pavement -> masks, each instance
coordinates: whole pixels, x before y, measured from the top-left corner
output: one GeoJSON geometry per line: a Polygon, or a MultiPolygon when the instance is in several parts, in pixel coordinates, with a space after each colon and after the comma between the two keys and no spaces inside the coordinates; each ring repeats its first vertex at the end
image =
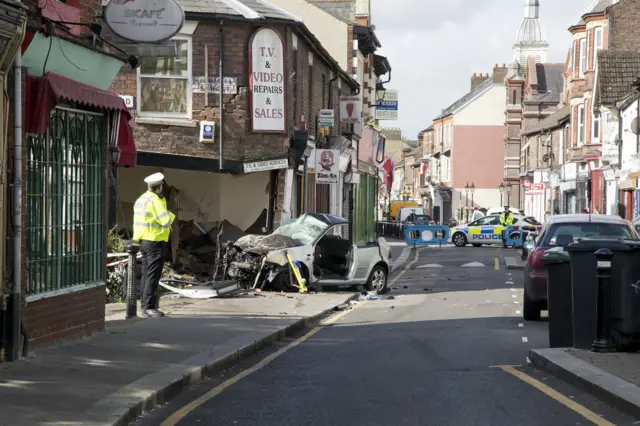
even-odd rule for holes
{"type": "Polygon", "coordinates": [[[505,260],[505,264],[508,270],[509,269],[520,270],[524,270],[525,262],[521,260],[521,256],[508,256],[503,260],[505,260]]]}
{"type": "Polygon", "coordinates": [[[81,341],[71,342],[37,351],[28,358],[15,363],[0,364],[0,426],[74,425],[83,426],[105,426],[129,424],[145,411],[172,398],[185,388],[254,354],[261,349],[321,318],[357,295],[352,293],[296,294],[263,292],[259,295],[249,294],[234,298],[197,301],[183,299],[162,301],[160,307],[169,314],[165,318],[123,320],[122,306],[110,307],[107,312],[108,324],[105,333],[81,341]]]}
{"type": "Polygon", "coordinates": [[[640,419],[640,353],[612,353],[606,354],[596,353],[586,350],[561,348],[531,350],[529,357],[535,365],[568,382],[596,396],[602,400],[640,419]]]}
{"type": "Polygon", "coordinates": [[[493,425],[636,425],[635,418],[570,383],[561,380],[529,362],[529,350],[547,347],[547,322],[525,323],[522,319],[522,273],[505,268],[505,258],[513,255],[513,250],[492,247],[430,248],[409,250],[407,259],[390,278],[391,299],[362,301],[354,309],[342,311],[283,340],[221,373],[214,374],[139,419],[134,426],[239,425],[255,426],[344,425],[493,425]]]}

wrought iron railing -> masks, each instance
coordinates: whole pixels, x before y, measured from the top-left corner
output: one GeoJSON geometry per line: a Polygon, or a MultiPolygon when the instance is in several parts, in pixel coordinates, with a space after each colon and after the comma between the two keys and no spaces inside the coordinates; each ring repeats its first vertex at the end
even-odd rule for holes
{"type": "Polygon", "coordinates": [[[104,118],[101,114],[58,107],[52,111],[50,125],[44,135],[28,134],[26,139],[27,157],[25,174],[27,179],[26,191],[27,285],[27,294],[38,294],[85,283],[97,282],[104,279],[105,221],[105,159],[104,118]]]}

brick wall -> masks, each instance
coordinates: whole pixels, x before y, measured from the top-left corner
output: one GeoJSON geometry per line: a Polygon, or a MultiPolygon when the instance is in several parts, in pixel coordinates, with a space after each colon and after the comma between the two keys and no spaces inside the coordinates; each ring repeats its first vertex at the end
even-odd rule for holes
{"type": "MultiPolygon", "coordinates": [[[[224,95],[225,106],[223,151],[224,158],[237,160],[256,159],[286,152],[289,145],[286,134],[251,134],[250,127],[248,86],[249,82],[249,40],[256,27],[248,23],[227,23],[224,27],[224,76],[237,78],[238,94],[224,95]]],[[[272,25],[280,34],[285,44],[287,75],[287,126],[302,126],[302,114],[312,135],[315,135],[315,119],[318,109],[322,108],[323,91],[322,82],[325,75],[325,108],[332,99],[337,118],[339,114],[339,98],[338,81],[333,82],[329,91],[330,69],[317,55],[313,59],[313,66],[309,62],[309,49],[303,37],[297,35],[297,61],[293,60],[293,31],[283,25],[272,25]],[[293,70],[296,74],[291,78],[293,70]]],[[[212,158],[218,158],[219,140],[216,134],[215,143],[199,143],[199,128],[168,125],[135,124],[134,131],[138,150],[148,152],[167,153],[212,158]]],[[[193,35],[192,44],[192,76],[204,76],[204,53],[206,44],[209,54],[209,76],[217,76],[219,52],[219,26],[217,22],[201,21],[193,35]]],[[[202,93],[193,93],[192,117],[193,121],[206,120],[218,121],[219,116],[218,94],[210,93],[207,106],[202,93]]],[[[110,90],[121,95],[136,95],[136,72],[125,65],[112,84],[110,90]]],[[[352,92],[344,81],[341,89],[346,95],[352,92]]],[[[335,128],[334,133],[344,129],[335,128]]]]}
{"type": "Polygon", "coordinates": [[[82,338],[104,330],[105,318],[105,286],[101,286],[90,289],[28,303],[23,316],[26,330],[28,334],[30,347],[36,347],[62,340],[82,338]]]}
{"type": "Polygon", "coordinates": [[[609,32],[608,49],[616,51],[636,51],[640,45],[640,27],[638,23],[640,19],[640,3],[635,0],[620,0],[618,3],[609,9],[609,32]]]}

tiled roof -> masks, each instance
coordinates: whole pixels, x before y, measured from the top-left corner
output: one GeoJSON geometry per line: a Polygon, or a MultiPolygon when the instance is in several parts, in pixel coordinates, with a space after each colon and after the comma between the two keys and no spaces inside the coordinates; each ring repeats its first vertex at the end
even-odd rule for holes
{"type": "MultiPolygon", "coordinates": [[[[618,0],[593,0],[583,15],[596,14],[605,12],[607,8],[617,3],[618,0]]],[[[580,20],[573,26],[581,26],[587,24],[581,16],[580,20]]]]}
{"type": "Polygon", "coordinates": [[[525,128],[523,132],[524,135],[531,135],[543,132],[543,131],[555,128],[559,126],[563,121],[569,118],[570,114],[570,106],[565,106],[557,111],[553,114],[544,119],[539,122],[525,128]]]}
{"type": "Polygon", "coordinates": [[[443,110],[441,114],[433,120],[437,120],[446,117],[450,115],[455,111],[491,87],[495,82],[493,78],[490,78],[484,82],[473,89],[444,110],[443,110]]]}
{"type": "Polygon", "coordinates": [[[185,12],[192,12],[220,14],[235,16],[242,16],[248,19],[276,19],[291,20],[300,22],[301,20],[293,15],[263,0],[179,0],[185,12]]]}
{"type": "Polygon", "coordinates": [[[595,105],[613,105],[617,102],[625,98],[635,90],[630,86],[636,77],[640,76],[640,52],[625,52],[599,51],[597,61],[597,71],[596,92],[595,105]]]}

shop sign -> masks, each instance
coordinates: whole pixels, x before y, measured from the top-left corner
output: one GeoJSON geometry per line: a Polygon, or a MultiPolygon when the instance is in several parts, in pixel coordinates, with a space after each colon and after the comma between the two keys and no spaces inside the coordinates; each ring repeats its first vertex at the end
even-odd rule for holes
{"type": "Polygon", "coordinates": [[[318,149],[316,152],[316,163],[315,167],[316,183],[320,184],[337,183],[339,175],[340,154],[340,150],[318,149]]]}
{"type": "MultiPolygon", "coordinates": [[[[220,94],[220,81],[219,77],[209,77],[207,81],[204,76],[197,76],[193,77],[192,90],[195,93],[205,93],[205,88],[210,93],[220,94]]],[[[237,78],[233,77],[223,77],[223,86],[224,94],[237,94],[238,91],[237,86],[237,78]]]]}
{"type": "Polygon", "coordinates": [[[111,0],[105,8],[104,17],[109,28],[117,35],[130,41],[141,43],[153,43],[169,40],[181,30],[185,19],[184,11],[176,0],[111,0]]]}
{"type": "Polygon", "coordinates": [[[328,127],[326,128],[334,127],[335,119],[335,113],[333,109],[321,109],[318,113],[318,126],[321,127],[328,127]]]}
{"type": "Polygon", "coordinates": [[[362,101],[360,96],[345,96],[339,98],[340,106],[340,122],[349,124],[354,123],[360,123],[361,119],[361,113],[362,101]]]}
{"type": "Polygon", "coordinates": [[[286,159],[281,159],[261,161],[258,162],[244,163],[243,168],[245,173],[259,172],[266,171],[282,169],[288,168],[288,159],[284,158],[286,159]]]}
{"type": "Polygon", "coordinates": [[[257,30],[253,35],[250,42],[250,58],[249,67],[251,126],[251,132],[268,133],[286,133],[285,83],[284,50],[282,39],[276,31],[270,28],[263,27],[257,30]]]}
{"type": "Polygon", "coordinates": [[[133,109],[135,106],[134,100],[134,96],[128,95],[119,95],[123,101],[124,101],[127,108],[129,109],[133,109]]]}

